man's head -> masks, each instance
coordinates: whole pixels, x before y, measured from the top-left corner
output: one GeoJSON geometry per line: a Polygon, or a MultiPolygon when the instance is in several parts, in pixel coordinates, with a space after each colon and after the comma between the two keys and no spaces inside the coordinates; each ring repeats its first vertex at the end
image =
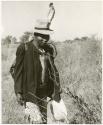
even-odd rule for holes
{"type": "Polygon", "coordinates": [[[48,23],[48,21],[46,20],[40,20],[36,21],[36,23],[34,29],[34,33],[35,39],[37,42],[37,46],[38,44],[40,48],[42,46],[43,48],[44,43],[48,42],[50,38],[50,35],[53,34],[53,30],[49,29],[47,25],[48,23]]]}
{"type": "Polygon", "coordinates": [[[45,43],[49,41],[50,37],[50,35],[47,35],[34,32],[34,34],[35,38],[38,43],[39,47],[43,47],[45,43]]]}
{"type": "Polygon", "coordinates": [[[50,2],[49,7],[52,7],[53,5],[53,3],[51,3],[50,2]]]}

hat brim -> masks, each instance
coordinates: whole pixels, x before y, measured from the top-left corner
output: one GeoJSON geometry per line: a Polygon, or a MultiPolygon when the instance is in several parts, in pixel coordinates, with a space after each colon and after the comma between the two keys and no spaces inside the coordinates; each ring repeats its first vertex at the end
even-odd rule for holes
{"type": "Polygon", "coordinates": [[[55,32],[52,30],[46,30],[34,29],[34,32],[37,33],[43,34],[46,35],[51,35],[55,32]]]}

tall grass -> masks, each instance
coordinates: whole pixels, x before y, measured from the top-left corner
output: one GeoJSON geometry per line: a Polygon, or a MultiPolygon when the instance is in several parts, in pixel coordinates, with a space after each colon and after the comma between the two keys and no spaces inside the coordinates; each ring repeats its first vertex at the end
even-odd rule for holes
{"type": "MultiPolygon", "coordinates": [[[[101,123],[101,119],[102,113],[101,115],[102,103],[102,86],[101,81],[102,69],[101,65],[102,61],[101,46],[101,40],[97,40],[93,38],[88,38],[90,39],[80,40],[73,40],[71,41],[69,40],[65,42],[60,43],[56,43],[56,45],[58,53],[57,57],[55,60],[56,65],[59,71],[60,77],[61,85],[63,89],[62,97],[66,105],[68,112],[68,119],[69,123],[78,124],[86,123],[91,124],[96,124],[101,123]]],[[[2,44],[2,108],[2,122],[6,124],[16,124],[25,123],[24,119],[22,118],[24,117],[23,108],[17,104],[13,86],[14,84],[9,72],[9,69],[15,57],[15,55],[16,49],[18,45],[14,45],[12,44],[8,46],[2,44]]]]}
{"type": "MultiPolygon", "coordinates": [[[[70,92],[74,95],[79,98],[88,105],[88,107],[93,113],[92,115],[87,113],[85,110],[85,114],[86,113],[84,116],[84,111],[81,112],[79,107],[78,106],[78,100],[76,101],[75,99],[75,104],[73,97],[70,102],[72,106],[68,106],[69,101],[67,101],[68,113],[68,118],[70,113],[71,116],[72,114],[72,118],[69,118],[70,122],[73,123],[80,123],[78,124],[85,123],[101,123],[101,117],[102,95],[102,86],[101,82],[102,72],[101,62],[102,64],[101,46],[101,42],[102,41],[91,38],[90,38],[86,40],[75,40],[71,42],[69,40],[68,42],[57,45],[58,51],[58,56],[56,60],[56,62],[59,72],[60,70],[60,75],[62,88],[69,88],[70,92]],[[85,115],[86,115],[92,120],[87,120],[85,115]]],[[[63,96],[68,97],[64,100],[70,100],[70,97],[66,95],[63,96]]]]}

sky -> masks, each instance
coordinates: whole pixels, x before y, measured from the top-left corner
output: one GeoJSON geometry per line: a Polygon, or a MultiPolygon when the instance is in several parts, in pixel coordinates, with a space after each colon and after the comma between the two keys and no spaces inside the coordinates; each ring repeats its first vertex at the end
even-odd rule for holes
{"type": "MultiPolygon", "coordinates": [[[[98,34],[96,35],[101,36],[102,32],[102,6],[101,1],[53,1],[54,5],[56,11],[55,16],[52,22],[51,27],[54,31],[54,33],[51,37],[51,39],[55,40],[64,41],[62,40],[73,39],[77,37],[88,36],[89,36],[93,34],[98,34]]],[[[2,1],[1,11],[2,21],[2,29],[3,27],[2,37],[9,35],[16,36],[14,37],[18,38],[26,31],[34,31],[35,23],[36,20],[39,19],[45,19],[49,9],[49,3],[52,1],[2,1]]]]}

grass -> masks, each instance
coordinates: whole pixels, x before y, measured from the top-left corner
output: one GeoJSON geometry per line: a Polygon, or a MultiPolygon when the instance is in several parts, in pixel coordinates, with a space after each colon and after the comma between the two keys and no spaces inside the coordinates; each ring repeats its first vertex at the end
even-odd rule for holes
{"type": "MultiPolygon", "coordinates": [[[[88,38],[90,39],[78,40],[71,40],[73,41],[68,40],[65,42],[60,43],[56,43],[56,45],[58,53],[57,57],[55,60],[56,65],[59,71],[60,77],[61,85],[63,89],[62,97],[66,105],[68,113],[68,123],[77,124],[100,124],[101,122],[102,112],[101,114],[102,106],[102,55],[101,40],[99,40],[92,38],[88,38]]],[[[12,45],[14,44],[7,46],[6,45],[2,45],[2,108],[2,123],[7,124],[20,124],[25,123],[23,117],[24,117],[23,108],[17,104],[13,86],[14,85],[13,80],[10,75],[9,73],[9,69],[15,57],[15,55],[16,49],[18,45],[12,45]]]]}

